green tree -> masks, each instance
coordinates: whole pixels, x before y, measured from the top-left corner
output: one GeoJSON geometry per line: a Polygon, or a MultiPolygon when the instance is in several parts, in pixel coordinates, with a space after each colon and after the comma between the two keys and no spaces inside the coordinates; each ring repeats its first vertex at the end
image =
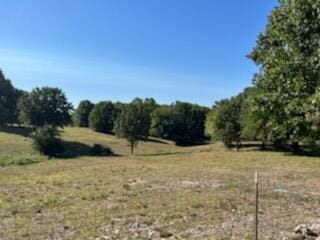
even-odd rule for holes
{"type": "Polygon", "coordinates": [[[136,146],[138,142],[144,140],[148,137],[149,127],[148,128],[149,120],[148,112],[146,109],[142,101],[138,101],[134,100],[134,101],[124,107],[121,112],[116,122],[115,128],[115,132],[118,137],[126,138],[129,143],[130,143],[131,147],[131,155],[134,151],[134,146],[136,146]]]}
{"type": "Polygon", "coordinates": [[[254,105],[257,106],[254,110],[256,115],[265,118],[266,131],[267,139],[277,145],[281,145],[290,143],[296,151],[300,142],[311,136],[319,136],[318,128],[314,126],[313,122],[308,121],[308,109],[305,104],[311,99],[318,101],[317,97],[312,98],[316,94],[319,87],[320,71],[320,60],[319,56],[320,48],[319,40],[320,24],[320,2],[317,0],[280,0],[279,5],[271,12],[266,29],[263,33],[259,35],[256,46],[249,56],[262,70],[254,77],[254,84],[259,89],[259,93],[254,99],[254,105]]]}
{"type": "Polygon", "coordinates": [[[258,140],[262,142],[262,149],[265,149],[268,139],[267,137],[268,133],[267,118],[268,120],[267,112],[259,111],[260,106],[256,104],[260,97],[260,89],[254,87],[250,87],[252,88],[248,88],[242,93],[243,99],[241,106],[241,135],[244,140],[254,141],[258,140]]]}
{"type": "Polygon", "coordinates": [[[89,116],[89,127],[95,131],[105,133],[112,133],[112,131],[114,126],[114,122],[115,108],[112,102],[110,101],[103,101],[96,104],[95,105],[92,110],[89,116]]]}
{"type": "Polygon", "coordinates": [[[189,145],[204,140],[204,125],[205,119],[208,109],[197,105],[188,103],[182,102],[177,101],[176,103],[169,106],[163,106],[156,109],[151,115],[151,128],[150,133],[154,136],[160,137],[168,139],[175,141],[177,145],[189,145]]]}
{"type": "Polygon", "coordinates": [[[18,105],[19,113],[19,118],[21,122],[30,125],[40,127],[46,125],[51,125],[55,127],[63,127],[63,125],[70,123],[70,113],[72,109],[72,105],[67,100],[66,96],[61,90],[57,88],[44,87],[42,88],[35,88],[31,93],[23,95],[20,97],[18,105]]]}
{"type": "Polygon", "coordinates": [[[159,106],[153,98],[145,98],[143,102],[143,104],[148,116],[148,128],[150,133],[151,123],[151,115],[154,110],[155,112],[155,109],[159,106]]]}
{"type": "Polygon", "coordinates": [[[80,102],[78,107],[76,110],[73,115],[73,124],[78,127],[88,127],[89,125],[89,116],[94,106],[94,104],[88,100],[84,100],[80,102]]]}
{"type": "Polygon", "coordinates": [[[14,103],[11,116],[10,119],[10,123],[13,123],[20,124],[19,115],[19,111],[18,107],[19,99],[23,96],[29,93],[25,91],[20,89],[15,89],[14,102],[14,103]]]}
{"type": "Polygon", "coordinates": [[[183,102],[177,101],[174,106],[175,118],[175,127],[170,135],[171,139],[175,141],[179,145],[187,145],[196,143],[204,140],[204,130],[205,120],[208,109],[203,107],[197,106],[199,105],[183,102]]]}
{"type": "Polygon", "coordinates": [[[117,119],[120,115],[122,111],[126,105],[125,103],[119,102],[115,102],[114,104],[115,110],[114,117],[114,121],[115,123],[117,119]]]}
{"type": "Polygon", "coordinates": [[[218,140],[217,135],[216,137],[215,121],[217,114],[217,109],[218,111],[221,100],[220,102],[216,102],[214,106],[210,109],[206,115],[205,124],[205,133],[206,137],[210,138],[212,140],[218,140]]]}
{"type": "Polygon", "coordinates": [[[151,114],[151,120],[150,135],[156,137],[167,139],[170,139],[171,135],[171,134],[174,130],[175,126],[175,120],[176,118],[174,109],[172,106],[162,105],[154,110],[151,114]]]}
{"type": "Polygon", "coordinates": [[[0,125],[4,125],[8,123],[11,123],[14,117],[15,110],[16,106],[16,95],[15,89],[12,85],[10,81],[11,80],[6,79],[4,75],[0,69],[0,125]]]}
{"type": "Polygon", "coordinates": [[[227,100],[223,100],[217,103],[216,110],[216,115],[214,118],[214,136],[218,139],[222,141],[229,148],[235,144],[238,151],[241,143],[241,101],[241,95],[227,100]]]}

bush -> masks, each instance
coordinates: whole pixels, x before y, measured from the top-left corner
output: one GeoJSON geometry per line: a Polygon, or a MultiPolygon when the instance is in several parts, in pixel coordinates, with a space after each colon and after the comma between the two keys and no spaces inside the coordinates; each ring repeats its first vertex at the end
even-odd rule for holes
{"type": "Polygon", "coordinates": [[[91,148],[90,153],[93,156],[109,156],[113,155],[113,154],[112,150],[108,147],[105,147],[99,144],[93,144],[95,145],[91,148]]]}
{"type": "Polygon", "coordinates": [[[62,153],[64,149],[61,140],[59,139],[60,133],[58,129],[54,127],[48,125],[44,125],[46,126],[37,129],[33,135],[33,144],[34,148],[42,154],[51,157],[55,157],[62,153]]]}

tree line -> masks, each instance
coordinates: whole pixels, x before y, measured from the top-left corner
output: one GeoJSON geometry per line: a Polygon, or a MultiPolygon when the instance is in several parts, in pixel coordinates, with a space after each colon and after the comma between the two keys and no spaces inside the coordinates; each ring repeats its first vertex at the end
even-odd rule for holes
{"type": "Polygon", "coordinates": [[[207,113],[210,109],[198,105],[179,101],[169,105],[160,105],[152,98],[141,99],[136,97],[133,101],[127,104],[119,102],[113,103],[110,101],[104,101],[94,104],[88,100],[81,101],[78,107],[72,115],[74,125],[80,127],[88,127],[95,131],[104,133],[113,134],[127,139],[131,145],[131,152],[133,152],[134,147],[140,140],[146,140],[149,136],[172,140],[178,145],[192,145],[203,141],[207,138],[204,133],[204,124],[207,113]]]}
{"type": "Polygon", "coordinates": [[[256,45],[248,56],[259,68],[259,72],[253,76],[253,85],[236,96],[216,102],[211,109],[194,104],[178,101],[168,105],[159,104],[152,98],[141,99],[137,98],[129,103],[103,101],[95,104],[87,100],[81,101],[78,107],[74,110],[61,89],[47,87],[37,88],[28,93],[13,87],[10,81],[0,71],[0,124],[22,124],[37,127],[43,127],[49,125],[55,128],[70,124],[80,127],[88,127],[98,132],[113,134],[127,139],[133,152],[134,147],[139,141],[144,140],[151,136],[172,140],[178,145],[188,145],[202,142],[208,138],[215,140],[221,140],[228,147],[235,147],[239,149],[243,141],[260,141],[262,148],[269,146],[296,151],[302,146],[316,147],[320,134],[320,2],[316,0],[279,0],[278,6],[270,13],[265,31],[259,34],[256,45]]]}
{"type": "Polygon", "coordinates": [[[16,89],[11,83],[11,81],[5,78],[4,74],[0,71],[0,109],[5,109],[1,112],[0,125],[8,125],[21,124],[25,126],[29,126],[33,128],[35,137],[38,141],[37,147],[42,153],[47,154],[47,148],[55,149],[60,149],[58,138],[60,131],[64,126],[69,125],[80,127],[87,127],[97,132],[110,134],[114,134],[119,137],[127,139],[130,144],[132,154],[135,147],[139,141],[147,140],[149,136],[162,138],[174,141],[178,145],[191,145],[204,141],[206,138],[204,131],[204,124],[207,113],[210,109],[198,105],[179,101],[169,105],[160,105],[152,98],[148,98],[144,99],[136,98],[129,103],[105,101],[94,103],[88,100],[81,101],[75,110],[61,89],[48,87],[36,88],[29,92],[16,89]],[[40,148],[45,145],[44,149],[40,148]]]}

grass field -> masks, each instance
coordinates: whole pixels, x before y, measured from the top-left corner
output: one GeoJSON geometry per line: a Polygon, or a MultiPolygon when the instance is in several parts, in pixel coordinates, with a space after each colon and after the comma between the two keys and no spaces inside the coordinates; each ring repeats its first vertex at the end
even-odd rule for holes
{"type": "Polygon", "coordinates": [[[191,147],[178,147],[169,142],[154,139],[139,145],[135,156],[128,155],[130,149],[126,142],[113,136],[95,133],[87,129],[66,128],[62,138],[76,154],[68,159],[48,160],[32,151],[31,142],[22,132],[9,131],[0,134],[0,180],[0,239],[28,239],[32,240],[41,239],[173,239],[253,239],[254,187],[253,178],[256,168],[261,174],[261,201],[260,222],[261,239],[280,239],[290,233],[297,224],[319,217],[320,197],[320,158],[293,156],[275,152],[260,152],[253,149],[241,150],[240,152],[225,150],[221,143],[191,147]],[[86,148],[97,142],[108,146],[119,156],[109,157],[94,157],[86,156],[86,148]]]}

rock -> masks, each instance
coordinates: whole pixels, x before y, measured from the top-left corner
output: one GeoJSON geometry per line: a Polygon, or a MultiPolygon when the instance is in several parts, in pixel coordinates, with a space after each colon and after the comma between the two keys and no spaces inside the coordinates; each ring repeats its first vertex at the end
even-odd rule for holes
{"type": "Polygon", "coordinates": [[[316,240],[316,237],[308,235],[303,239],[310,240],[316,240]]]}
{"type": "Polygon", "coordinates": [[[295,233],[290,239],[295,240],[320,240],[320,219],[319,219],[315,221],[309,224],[310,225],[302,224],[298,225],[294,230],[294,234],[295,233]]]}
{"type": "Polygon", "coordinates": [[[294,233],[301,233],[303,235],[306,233],[307,229],[307,225],[305,224],[301,224],[299,225],[294,229],[294,233]]]}
{"type": "Polygon", "coordinates": [[[320,219],[318,219],[318,220],[314,222],[310,225],[309,229],[318,236],[320,235],[320,219]]]}
{"type": "Polygon", "coordinates": [[[290,237],[290,240],[304,240],[304,236],[300,233],[295,233],[294,235],[290,237]]]}
{"type": "Polygon", "coordinates": [[[150,240],[152,240],[154,235],[154,231],[150,230],[149,229],[147,239],[150,240]]]}

